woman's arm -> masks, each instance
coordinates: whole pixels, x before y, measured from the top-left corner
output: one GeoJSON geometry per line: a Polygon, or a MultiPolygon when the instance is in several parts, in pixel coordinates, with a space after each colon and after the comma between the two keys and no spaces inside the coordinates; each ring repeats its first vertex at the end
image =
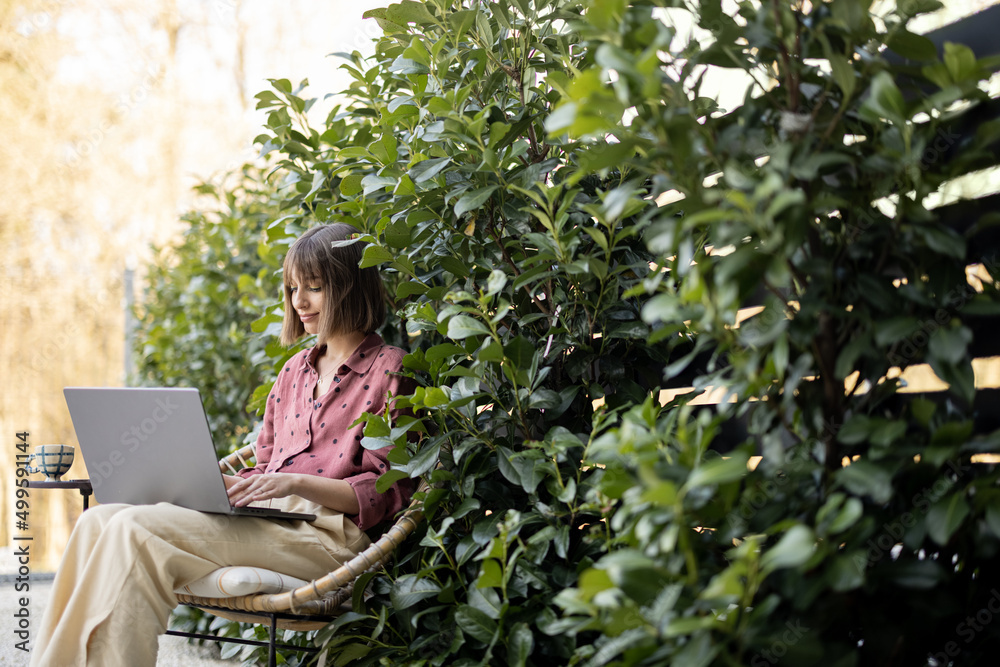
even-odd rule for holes
{"type": "Polygon", "coordinates": [[[286,497],[293,494],[348,515],[356,515],[360,509],[354,489],[347,481],[308,474],[279,472],[261,474],[242,479],[227,477],[228,496],[234,506],[240,507],[256,501],[286,497]]]}

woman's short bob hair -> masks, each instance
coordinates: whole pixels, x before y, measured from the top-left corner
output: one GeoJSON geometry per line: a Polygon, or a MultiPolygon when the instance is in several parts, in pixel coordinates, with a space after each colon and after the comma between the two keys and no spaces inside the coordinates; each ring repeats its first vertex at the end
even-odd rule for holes
{"type": "Polygon", "coordinates": [[[300,285],[317,282],[324,296],[324,307],[319,320],[318,337],[321,341],[327,337],[359,331],[366,334],[372,333],[382,325],[385,317],[386,291],[377,267],[358,268],[366,244],[360,241],[344,244],[336,243],[350,239],[360,231],[345,222],[311,227],[293,243],[285,257],[283,266],[284,294],[284,316],[280,342],[288,347],[305,334],[305,329],[293,305],[290,282],[300,285]]]}

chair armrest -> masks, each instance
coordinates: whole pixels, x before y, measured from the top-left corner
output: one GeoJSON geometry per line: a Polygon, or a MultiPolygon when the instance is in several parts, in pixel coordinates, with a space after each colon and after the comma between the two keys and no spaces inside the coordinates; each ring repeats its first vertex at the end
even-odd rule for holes
{"type": "Polygon", "coordinates": [[[245,446],[223,458],[219,462],[220,469],[224,474],[228,471],[235,474],[240,469],[253,466],[255,459],[254,445],[250,444],[245,446]]]}

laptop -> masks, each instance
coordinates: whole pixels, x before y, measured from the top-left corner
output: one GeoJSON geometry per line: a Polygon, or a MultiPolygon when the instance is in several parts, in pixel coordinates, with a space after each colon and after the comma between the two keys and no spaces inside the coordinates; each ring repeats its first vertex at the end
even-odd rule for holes
{"type": "Polygon", "coordinates": [[[124,503],[141,505],[165,502],[204,512],[232,515],[304,520],[315,520],[315,515],[257,507],[234,507],[230,504],[199,390],[191,388],[102,388],[66,387],[64,393],[96,499],[100,503],[124,503]]]}

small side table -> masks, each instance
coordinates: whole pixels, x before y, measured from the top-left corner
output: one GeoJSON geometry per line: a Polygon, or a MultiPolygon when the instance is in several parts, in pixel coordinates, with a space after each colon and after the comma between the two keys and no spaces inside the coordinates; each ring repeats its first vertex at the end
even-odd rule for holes
{"type": "Polygon", "coordinates": [[[89,498],[93,491],[92,485],[90,479],[78,479],[76,480],[62,480],[58,481],[42,480],[28,480],[28,488],[53,489],[78,489],[83,497],[83,508],[85,512],[89,506],[89,498]]]}

